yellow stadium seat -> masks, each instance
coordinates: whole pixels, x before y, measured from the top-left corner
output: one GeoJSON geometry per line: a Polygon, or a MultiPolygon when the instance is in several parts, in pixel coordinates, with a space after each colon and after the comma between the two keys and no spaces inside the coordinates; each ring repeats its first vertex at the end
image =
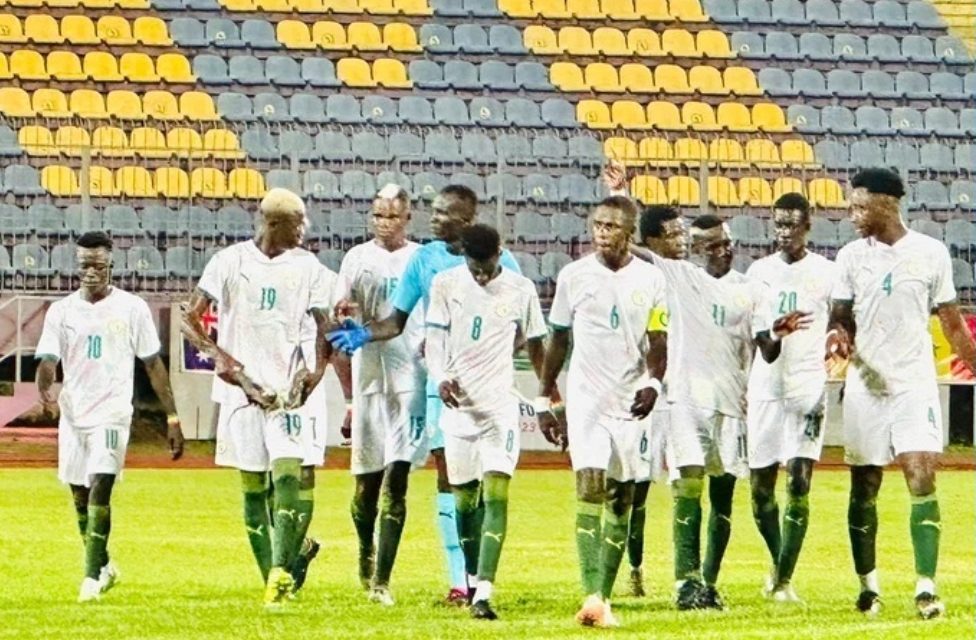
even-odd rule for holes
{"type": "Polygon", "coordinates": [[[411,88],[412,84],[407,75],[407,70],[403,63],[399,59],[387,58],[382,58],[373,62],[373,78],[379,86],[387,88],[411,88]]]}
{"type": "Polygon", "coordinates": [[[642,56],[660,56],[664,55],[658,34],[650,29],[642,28],[636,28],[630,30],[627,35],[627,39],[628,47],[634,54],[642,56]]]}
{"type": "Polygon", "coordinates": [[[648,104],[646,110],[646,119],[651,128],[663,130],[669,130],[678,131],[686,128],[683,123],[677,106],[671,102],[657,101],[653,101],[648,104]]]}
{"type": "Polygon", "coordinates": [[[117,3],[113,0],[80,0],[79,5],[87,9],[114,9],[117,3]]]}
{"type": "Polygon", "coordinates": [[[0,79],[10,79],[14,76],[11,71],[7,57],[3,52],[0,52],[0,79]]]}
{"type": "Polygon", "coordinates": [[[109,92],[106,101],[106,110],[111,117],[118,118],[124,120],[142,120],[146,118],[141,100],[134,92],[126,90],[114,90],[109,92]]]}
{"type": "Polygon", "coordinates": [[[592,37],[593,41],[593,46],[600,54],[611,56],[628,56],[632,54],[628,46],[625,35],[618,29],[610,27],[600,27],[595,30],[592,37]]]}
{"type": "Polygon", "coordinates": [[[702,102],[694,101],[683,102],[681,109],[681,120],[694,131],[719,131],[723,128],[716,121],[716,117],[715,112],[710,105],[702,102]]]}
{"type": "Polygon", "coordinates": [[[734,102],[726,102],[719,105],[717,109],[717,121],[720,126],[732,132],[755,132],[757,128],[753,123],[748,107],[740,103],[734,102]]]}
{"type": "Polygon", "coordinates": [[[707,183],[708,199],[709,203],[719,207],[740,207],[742,203],[739,198],[737,185],[730,179],[724,176],[708,176],[707,183]]]}
{"type": "Polygon", "coordinates": [[[47,127],[39,125],[28,125],[18,129],[18,143],[28,155],[35,156],[57,156],[58,152],[52,132],[47,127]]]}
{"type": "Polygon", "coordinates": [[[55,196],[62,197],[74,197],[80,195],[80,191],[77,176],[71,168],[60,165],[51,165],[44,167],[41,171],[41,184],[48,192],[55,196]]]}
{"type": "Polygon", "coordinates": [[[694,23],[704,22],[708,21],[708,17],[704,14],[699,0],[681,0],[677,1],[673,0],[669,3],[670,14],[673,18],[681,22],[694,23]]]}
{"type": "Polygon", "coordinates": [[[138,42],[145,45],[156,46],[172,46],[173,41],[169,35],[167,26],[165,22],[158,18],[149,16],[143,16],[135,19],[133,26],[133,35],[138,42]]]}
{"type": "Polygon", "coordinates": [[[721,72],[716,67],[700,65],[692,68],[689,72],[689,84],[692,89],[703,95],[728,95],[729,91],[724,84],[721,72]]]}
{"type": "Polygon", "coordinates": [[[499,9],[509,16],[519,18],[534,18],[538,16],[538,12],[535,8],[530,0],[499,0],[499,9]]]}
{"type": "Polygon", "coordinates": [[[36,115],[34,108],[31,105],[31,97],[22,89],[15,87],[0,87],[0,112],[9,117],[32,117],[36,115]]]}
{"type": "Polygon", "coordinates": [[[102,126],[95,129],[92,135],[91,143],[95,150],[100,155],[107,157],[131,157],[133,153],[129,146],[129,140],[127,135],[121,128],[112,126],[102,126]]]}
{"type": "Polygon", "coordinates": [[[739,199],[743,204],[754,207],[771,207],[774,201],[773,190],[767,180],[757,177],[745,177],[740,179],[739,184],[739,199]]]}
{"type": "Polygon", "coordinates": [[[658,89],[656,85],[650,68],[643,64],[635,63],[625,63],[620,69],[620,83],[627,91],[637,94],[644,94],[657,93],[658,89]]]}
{"type": "Polygon", "coordinates": [[[762,90],[758,85],[757,78],[753,70],[743,67],[727,67],[722,74],[725,87],[728,91],[737,96],[756,96],[764,94],[762,90]]]}
{"type": "Polygon", "coordinates": [[[752,106],[752,121],[761,131],[768,132],[789,132],[793,129],[786,121],[785,115],[781,107],[775,104],[767,103],[761,103],[752,106]]]}
{"type": "Polygon", "coordinates": [[[337,65],[337,77],[344,83],[352,87],[373,87],[377,86],[373,78],[369,63],[363,59],[357,58],[342,58],[337,65]]]}
{"type": "Polygon", "coordinates": [[[233,12],[254,12],[258,10],[254,0],[221,0],[220,4],[228,11],[233,12]]]}
{"type": "Polygon", "coordinates": [[[130,149],[138,156],[146,158],[163,158],[170,157],[171,154],[167,146],[166,140],[162,132],[158,129],[154,127],[137,127],[132,129],[130,136],[130,149]]]}
{"type": "Polygon", "coordinates": [[[81,4],[80,0],[47,0],[46,6],[52,8],[76,8],[81,4]]]}
{"type": "Polygon", "coordinates": [[[648,137],[642,139],[639,144],[639,156],[642,160],[655,167],[676,166],[677,164],[674,160],[672,147],[667,139],[658,137],[648,137]]]}
{"type": "Polygon", "coordinates": [[[697,167],[708,160],[708,150],[704,142],[697,138],[686,138],[676,139],[673,144],[673,159],[679,162],[697,167]]]}
{"type": "Polygon", "coordinates": [[[568,53],[572,55],[595,55],[599,52],[593,47],[589,31],[580,27],[564,27],[559,30],[558,38],[560,48],[568,53]]]}
{"type": "Polygon", "coordinates": [[[119,72],[131,82],[150,83],[158,83],[161,79],[161,74],[157,73],[152,59],[147,54],[134,52],[122,54],[119,64],[119,72]]]}
{"type": "Polygon", "coordinates": [[[83,71],[81,61],[75,53],[68,51],[55,51],[48,54],[47,59],[47,69],[51,76],[56,79],[62,81],[81,81],[87,79],[87,74],[83,71]]]}
{"type": "Polygon", "coordinates": [[[603,145],[604,155],[608,158],[618,161],[627,166],[635,166],[644,164],[642,159],[639,156],[638,146],[636,142],[628,138],[620,137],[610,137],[604,140],[603,145]]]}
{"type": "Polygon", "coordinates": [[[598,129],[611,129],[615,126],[610,116],[610,111],[606,103],[596,100],[580,100],[577,104],[577,119],[582,123],[591,128],[598,129]]]}
{"type": "Polygon", "coordinates": [[[572,17],[570,12],[567,10],[565,0],[531,0],[533,9],[536,13],[544,18],[555,19],[564,19],[572,17]]]}
{"type": "Polygon", "coordinates": [[[105,82],[121,82],[125,80],[125,77],[119,73],[118,64],[118,60],[110,53],[102,51],[92,51],[84,55],[83,65],[85,74],[94,80],[105,82]]]}
{"type": "Polygon", "coordinates": [[[188,198],[190,195],[190,182],[189,177],[184,170],[174,167],[156,168],[154,180],[157,191],[162,195],[169,198],[188,198]]]}
{"type": "Polygon", "coordinates": [[[596,92],[605,93],[623,93],[625,90],[621,83],[616,70],[612,65],[605,63],[591,63],[586,66],[585,73],[586,84],[596,92]]]}
{"type": "Polygon", "coordinates": [[[89,195],[97,197],[111,197],[118,196],[119,192],[116,189],[115,179],[111,170],[104,166],[93,166],[89,167],[88,182],[89,195]]]}
{"type": "Polygon", "coordinates": [[[34,91],[32,101],[34,111],[41,117],[58,118],[66,118],[72,115],[66,97],[63,92],[57,89],[49,88],[42,88],[34,91]]]}
{"type": "Polygon", "coordinates": [[[667,178],[667,196],[670,203],[682,206],[697,206],[700,202],[700,192],[699,185],[696,179],[685,176],[675,176],[667,178]]]}
{"type": "Polygon", "coordinates": [[[642,105],[634,101],[626,100],[614,101],[611,107],[611,118],[614,124],[619,127],[630,130],[644,130],[650,128],[647,122],[645,111],[642,105]]]}
{"type": "Polygon", "coordinates": [[[216,158],[227,159],[237,159],[245,157],[246,154],[241,150],[237,136],[231,131],[220,129],[210,129],[205,132],[203,138],[203,150],[206,155],[216,158]]]}
{"type": "Polygon", "coordinates": [[[786,193],[806,193],[803,182],[797,178],[787,177],[782,177],[775,180],[772,186],[772,196],[771,201],[774,201],[786,193]]]}
{"type": "Polygon", "coordinates": [[[295,10],[299,13],[310,13],[315,14],[328,12],[322,0],[290,0],[290,3],[295,10]]]}
{"type": "Polygon", "coordinates": [[[96,45],[102,43],[96,31],[96,26],[89,17],[82,15],[69,15],[62,18],[60,27],[61,33],[68,42],[77,45],[96,45]]]}
{"type": "Polygon", "coordinates": [[[583,72],[579,66],[571,62],[556,62],[551,65],[550,70],[550,82],[562,91],[573,92],[580,92],[587,91],[589,87],[584,78],[583,72]]]}
{"type": "Polygon", "coordinates": [[[745,159],[745,153],[741,145],[737,140],[726,138],[719,138],[711,141],[709,144],[708,156],[711,161],[716,162],[721,166],[727,168],[741,168],[747,166],[745,159]]]}
{"type": "Polygon", "coordinates": [[[152,174],[146,168],[139,166],[125,166],[118,169],[115,174],[116,190],[123,196],[134,198],[155,198],[159,195],[154,185],[152,174]]]}
{"type": "Polygon", "coordinates": [[[427,0],[394,0],[393,3],[397,10],[404,15],[411,16],[428,16],[433,15],[433,11],[427,0]]]}
{"type": "Polygon", "coordinates": [[[813,148],[804,140],[786,140],[781,145],[780,153],[782,162],[787,165],[793,167],[812,167],[819,166],[815,159],[813,148]]]}
{"type": "Polygon", "coordinates": [[[226,178],[223,172],[217,169],[210,167],[200,167],[192,170],[190,174],[190,194],[194,196],[208,198],[226,198],[232,195],[227,189],[226,178]]]}
{"type": "Polygon", "coordinates": [[[9,14],[0,14],[0,43],[7,43],[18,44],[25,43],[26,40],[20,20],[16,16],[9,14]]]}
{"type": "Polygon", "coordinates": [[[640,19],[641,15],[635,11],[634,5],[632,0],[601,0],[601,11],[607,16],[613,20],[631,21],[640,19]]]}
{"type": "Polygon", "coordinates": [[[672,19],[668,9],[668,4],[667,0],[635,0],[635,10],[644,20],[653,21],[671,21],[672,19]]]}
{"type": "Polygon", "coordinates": [[[632,195],[642,203],[647,205],[668,203],[667,188],[659,177],[648,175],[638,175],[631,179],[630,188],[632,195]]]}
{"type": "Polygon", "coordinates": [[[557,42],[557,36],[549,27],[536,25],[528,25],[523,32],[523,39],[525,47],[530,51],[537,54],[548,55],[557,55],[564,52],[557,42]]]}
{"type": "Polygon", "coordinates": [[[358,4],[363,11],[371,15],[394,15],[398,13],[397,9],[393,5],[392,0],[359,0],[358,4]]]}
{"type": "Polygon", "coordinates": [[[188,119],[199,121],[213,121],[219,119],[212,97],[207,93],[196,91],[189,91],[181,94],[179,99],[180,113],[188,119]]]}
{"type": "Polygon", "coordinates": [[[698,50],[694,35],[684,29],[666,29],[661,36],[661,47],[664,53],[677,57],[687,57],[696,58],[702,56],[698,50]]]}
{"type": "Polygon", "coordinates": [[[417,33],[413,27],[404,23],[391,23],[383,26],[383,40],[386,45],[394,51],[399,52],[419,52],[424,49],[419,44],[417,38],[417,33]]]}
{"type": "Polygon", "coordinates": [[[117,16],[104,16],[99,18],[96,26],[98,37],[104,42],[109,45],[130,46],[135,44],[136,40],[133,36],[129,22],[124,18],[117,16]]]}
{"type": "Polygon", "coordinates": [[[115,0],[119,7],[123,9],[150,9],[150,4],[148,0],[115,0]]]}
{"type": "Polygon", "coordinates": [[[775,143],[766,138],[757,138],[749,140],[746,144],[745,152],[747,158],[750,163],[759,168],[763,169],[782,168],[782,163],[779,154],[779,148],[775,143]]]}
{"type": "Polygon", "coordinates": [[[253,169],[243,168],[237,168],[230,171],[227,177],[228,187],[233,195],[240,198],[255,199],[263,197],[265,193],[265,185],[263,175],[253,169]]]}
{"type": "Polygon", "coordinates": [[[9,61],[9,67],[13,76],[25,80],[49,80],[50,76],[47,71],[45,65],[44,60],[40,53],[32,50],[17,50],[10,54],[9,61]]]}
{"type": "Polygon", "coordinates": [[[36,13],[28,15],[24,21],[24,34],[29,41],[36,44],[58,44],[63,43],[65,39],[60,32],[60,28],[56,19],[49,15],[41,13],[36,13]]]}
{"type": "Polygon", "coordinates": [[[159,120],[178,120],[182,119],[177,103],[176,97],[168,91],[159,90],[147,91],[143,98],[143,110],[149,117],[159,120]]]}
{"type": "MultiPolygon", "coordinates": [[[[298,20],[284,20],[277,23],[276,30],[276,34],[277,40],[289,48],[300,49],[315,49],[317,40],[313,42],[310,31],[306,23],[298,20]]],[[[344,43],[344,33],[340,25],[335,25],[338,26],[344,43]]],[[[321,23],[324,24],[336,24],[334,23],[321,23]]]]}
{"type": "Polygon", "coordinates": [[[810,181],[807,186],[807,195],[812,206],[828,208],[844,208],[848,206],[843,189],[837,181],[829,178],[817,178],[810,181]]]}
{"type": "Polygon", "coordinates": [[[273,12],[290,13],[292,10],[290,3],[286,0],[256,0],[255,3],[256,10],[262,12],[273,12]]]}
{"type": "Polygon", "coordinates": [[[660,64],[655,69],[655,78],[656,84],[661,91],[671,94],[688,94],[693,92],[688,83],[688,79],[684,69],[675,65],[669,64],[660,64]]]}
{"type": "Polygon", "coordinates": [[[16,7],[41,7],[43,4],[43,0],[7,0],[6,4],[16,7]]]}
{"type": "Polygon", "coordinates": [[[93,153],[91,137],[87,130],[74,126],[62,126],[56,131],[54,143],[58,151],[64,155],[77,157],[81,156],[86,148],[93,153]]]}
{"type": "Polygon", "coordinates": [[[373,23],[363,22],[355,22],[348,25],[347,30],[347,36],[348,44],[359,51],[385,51],[387,47],[383,40],[379,27],[373,23]]]}
{"type": "Polygon", "coordinates": [[[318,47],[328,50],[346,50],[350,49],[350,43],[347,42],[346,33],[342,26],[336,22],[319,21],[314,24],[312,30],[312,40],[318,47]]]}
{"type": "Polygon", "coordinates": [[[716,59],[726,59],[734,57],[730,47],[729,39],[724,32],[709,29],[697,32],[696,43],[699,54],[707,58],[716,59]]]}
{"type": "Polygon", "coordinates": [[[166,144],[171,153],[180,158],[202,157],[203,153],[203,142],[201,137],[197,131],[186,127],[176,127],[167,131],[166,138],[166,144]]]}
{"type": "Polygon", "coordinates": [[[350,14],[361,14],[362,10],[359,6],[357,0],[323,0],[323,7],[328,12],[350,14]]]}
{"type": "Polygon", "coordinates": [[[181,54],[168,53],[160,55],[156,62],[157,73],[168,83],[195,83],[196,79],[192,72],[188,59],[181,54]]]}
{"type": "Polygon", "coordinates": [[[601,9],[599,0],[566,0],[566,10],[574,17],[578,19],[604,19],[606,16],[601,9]]]}

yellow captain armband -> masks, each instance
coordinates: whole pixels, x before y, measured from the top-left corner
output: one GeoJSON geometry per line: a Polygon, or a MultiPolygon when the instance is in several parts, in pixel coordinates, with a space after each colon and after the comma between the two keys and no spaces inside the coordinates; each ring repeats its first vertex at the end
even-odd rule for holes
{"type": "Polygon", "coordinates": [[[647,328],[648,331],[656,331],[667,332],[669,325],[669,313],[664,307],[654,307],[650,313],[647,328]]]}

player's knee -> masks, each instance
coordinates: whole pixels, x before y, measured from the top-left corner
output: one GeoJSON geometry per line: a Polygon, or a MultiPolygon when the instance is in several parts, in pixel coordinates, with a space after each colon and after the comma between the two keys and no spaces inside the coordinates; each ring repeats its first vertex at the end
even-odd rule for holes
{"type": "Polygon", "coordinates": [[[850,501],[867,505],[873,505],[876,501],[880,489],[882,477],[882,470],[877,467],[852,467],[850,497],[850,501]]]}
{"type": "Polygon", "coordinates": [[[401,500],[405,498],[408,486],[408,481],[410,469],[410,464],[405,462],[395,462],[388,467],[385,473],[384,484],[384,494],[392,498],[401,500]]]}
{"type": "Polygon", "coordinates": [[[491,502],[506,502],[508,499],[508,490],[510,482],[510,477],[505,474],[490,472],[485,475],[482,494],[486,503],[491,502]]]}
{"type": "Polygon", "coordinates": [[[459,485],[452,486],[452,491],[454,495],[455,499],[456,508],[458,512],[469,513],[474,511],[478,508],[480,496],[479,488],[480,483],[476,480],[459,485]]]}
{"type": "Polygon", "coordinates": [[[261,472],[255,472],[241,471],[241,475],[242,489],[244,493],[260,493],[268,491],[269,487],[269,478],[267,473],[261,472]]]}
{"type": "Polygon", "coordinates": [[[621,517],[627,513],[633,504],[634,490],[634,482],[619,482],[612,480],[607,480],[606,503],[611,513],[617,517],[621,517]]]}
{"type": "Polygon", "coordinates": [[[789,477],[787,484],[787,490],[790,497],[802,497],[808,495],[811,487],[810,478],[802,474],[796,474],[789,477]]]}
{"type": "Polygon", "coordinates": [[[315,470],[314,466],[304,466],[301,468],[300,483],[299,488],[303,491],[310,491],[315,489],[315,470]]]}
{"type": "Polygon", "coordinates": [[[297,458],[281,458],[272,461],[272,482],[277,485],[282,481],[290,482],[291,480],[297,481],[301,474],[301,460],[297,458]]]}
{"type": "Polygon", "coordinates": [[[598,469],[582,469],[576,472],[576,479],[577,497],[578,501],[597,504],[602,504],[606,497],[606,492],[605,471],[598,469]]]}
{"type": "Polygon", "coordinates": [[[115,476],[111,474],[95,474],[92,479],[91,487],[88,500],[88,503],[92,505],[105,506],[109,506],[112,490],[114,486],[115,476]]]}
{"type": "Polygon", "coordinates": [[[695,499],[700,501],[704,487],[704,483],[703,478],[693,477],[684,477],[676,479],[672,485],[672,492],[675,498],[695,499]]]}
{"type": "Polygon", "coordinates": [[[87,512],[87,510],[89,499],[89,489],[83,486],[73,485],[71,487],[73,505],[76,512],[83,514],[87,512]]]}
{"type": "Polygon", "coordinates": [[[910,495],[916,498],[928,496],[936,492],[935,474],[931,472],[927,473],[921,473],[909,474],[906,479],[908,488],[910,495]]]}

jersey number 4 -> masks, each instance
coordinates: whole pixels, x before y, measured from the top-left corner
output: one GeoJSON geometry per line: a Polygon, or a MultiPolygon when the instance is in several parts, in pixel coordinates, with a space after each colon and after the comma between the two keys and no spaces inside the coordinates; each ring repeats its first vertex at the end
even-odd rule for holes
{"type": "Polygon", "coordinates": [[[892,273],[890,272],[885,275],[885,276],[882,282],[882,288],[889,297],[892,292],[892,273]]]}

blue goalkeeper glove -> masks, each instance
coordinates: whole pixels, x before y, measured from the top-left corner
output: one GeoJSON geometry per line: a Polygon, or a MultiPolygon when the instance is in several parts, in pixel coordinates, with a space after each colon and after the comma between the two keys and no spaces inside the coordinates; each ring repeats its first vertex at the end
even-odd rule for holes
{"type": "Polygon", "coordinates": [[[345,319],[341,328],[327,334],[328,339],[334,348],[339,350],[346,354],[351,356],[355,351],[359,349],[371,339],[372,335],[369,329],[361,325],[350,319],[345,319]]]}

